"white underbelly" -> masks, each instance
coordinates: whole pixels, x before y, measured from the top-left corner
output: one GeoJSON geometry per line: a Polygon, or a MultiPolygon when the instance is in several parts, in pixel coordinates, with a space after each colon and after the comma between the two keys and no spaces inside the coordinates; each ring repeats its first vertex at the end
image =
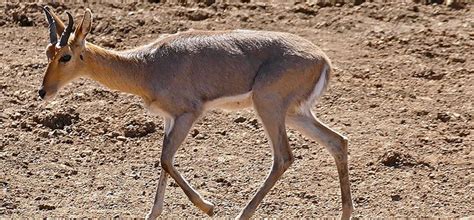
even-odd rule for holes
{"type": "Polygon", "coordinates": [[[252,100],[251,98],[252,92],[248,92],[240,95],[224,97],[215,99],[211,101],[204,103],[204,109],[205,111],[213,109],[234,110],[242,109],[247,108],[252,106],[252,100]]]}
{"type": "MultiPolygon", "coordinates": [[[[244,94],[233,96],[223,97],[212,100],[204,103],[203,110],[206,111],[214,109],[231,110],[235,110],[247,108],[252,107],[252,98],[251,100],[252,91],[244,94]]],[[[173,117],[171,113],[165,111],[158,106],[160,105],[153,103],[155,102],[147,103],[145,101],[145,107],[150,113],[161,116],[165,118],[172,119],[173,117]]]]}

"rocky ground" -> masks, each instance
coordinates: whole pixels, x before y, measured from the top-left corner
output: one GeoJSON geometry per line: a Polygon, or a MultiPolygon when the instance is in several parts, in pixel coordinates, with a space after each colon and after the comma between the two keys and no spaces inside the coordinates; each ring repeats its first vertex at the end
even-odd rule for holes
{"type": "MultiPolygon", "coordinates": [[[[473,152],[474,42],[474,15],[471,5],[455,8],[440,5],[390,4],[365,3],[357,6],[324,7],[302,4],[280,5],[245,3],[195,4],[181,5],[141,3],[127,4],[89,4],[94,16],[93,30],[88,40],[104,47],[118,50],[131,48],[148,42],[163,34],[191,29],[219,30],[240,28],[285,31],[300,35],[320,46],[334,62],[335,70],[329,90],[314,109],[319,118],[350,138],[350,171],[356,217],[381,217],[396,216],[419,217],[462,217],[474,215],[473,152]]],[[[1,3],[0,20],[0,107],[0,217],[36,216],[117,217],[143,217],[151,207],[160,169],[159,162],[163,130],[162,119],[146,112],[137,97],[109,90],[89,80],[80,80],[65,88],[55,100],[47,104],[39,100],[37,93],[47,62],[44,50],[48,42],[46,23],[38,4],[1,3]]],[[[251,110],[230,113],[210,112],[197,123],[178,153],[176,167],[204,197],[216,205],[216,217],[233,217],[243,207],[263,181],[271,164],[271,153],[261,125],[251,110]]],[[[336,216],[340,214],[340,195],[336,169],[332,158],[322,146],[290,129],[289,136],[296,161],[265,199],[254,217],[311,217],[336,216]]],[[[172,179],[165,195],[164,217],[207,217],[190,202],[172,179]]],[[[63,15],[64,10],[71,11],[79,20],[86,6],[71,4],[53,4],[52,8],[63,15]]]]}

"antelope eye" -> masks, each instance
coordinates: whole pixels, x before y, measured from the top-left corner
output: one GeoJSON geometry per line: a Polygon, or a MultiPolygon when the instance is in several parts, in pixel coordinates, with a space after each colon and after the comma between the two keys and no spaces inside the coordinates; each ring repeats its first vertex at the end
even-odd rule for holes
{"type": "Polygon", "coordinates": [[[64,62],[64,63],[69,61],[71,58],[71,56],[69,55],[66,55],[62,56],[59,60],[59,62],[64,62]]]}

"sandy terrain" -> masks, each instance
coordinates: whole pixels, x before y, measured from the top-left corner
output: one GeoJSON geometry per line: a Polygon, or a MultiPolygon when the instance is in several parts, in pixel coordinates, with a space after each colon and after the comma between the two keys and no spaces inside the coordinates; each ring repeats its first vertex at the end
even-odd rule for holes
{"type": "MultiPolygon", "coordinates": [[[[237,28],[286,31],[303,36],[321,47],[333,61],[335,72],[328,91],[314,109],[319,118],[350,138],[350,173],[356,217],[406,216],[411,217],[462,217],[474,215],[473,152],[474,42],[474,14],[471,6],[455,9],[440,5],[388,4],[365,3],[358,6],[324,7],[303,5],[277,5],[245,3],[239,4],[190,5],[148,4],[88,4],[94,14],[94,28],[88,40],[101,46],[118,50],[131,48],[148,42],[163,34],[191,29],[220,30],[237,28]]],[[[47,104],[39,100],[37,93],[47,62],[45,51],[48,39],[45,19],[37,4],[1,3],[0,8],[0,73],[0,218],[18,216],[143,217],[151,207],[160,170],[159,162],[163,130],[162,119],[146,112],[137,97],[109,90],[90,80],[80,80],[65,88],[55,100],[47,104]]],[[[209,113],[197,123],[177,155],[176,166],[201,194],[216,205],[216,217],[231,217],[236,215],[261,184],[271,165],[271,153],[261,125],[251,110],[226,113],[216,111],[209,113]]],[[[340,214],[340,195],[336,169],[332,158],[322,146],[301,136],[297,131],[289,130],[289,138],[297,160],[265,199],[254,217],[311,217],[336,216],[340,214]]],[[[206,217],[187,198],[172,179],[167,187],[163,217],[206,217]]],[[[60,13],[67,9],[79,18],[84,10],[84,5],[56,4],[52,8],[60,13]]]]}

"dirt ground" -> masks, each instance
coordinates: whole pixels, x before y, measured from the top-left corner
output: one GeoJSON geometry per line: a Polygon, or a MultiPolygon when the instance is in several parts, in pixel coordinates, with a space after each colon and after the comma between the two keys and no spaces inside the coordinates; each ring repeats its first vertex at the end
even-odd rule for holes
{"type": "MultiPolygon", "coordinates": [[[[87,5],[94,13],[94,29],[87,39],[101,46],[118,50],[130,48],[152,41],[161,34],[193,29],[218,30],[239,28],[284,31],[300,35],[320,46],[334,62],[335,70],[329,89],[314,110],[320,119],[350,138],[350,175],[355,208],[354,217],[465,217],[474,215],[474,151],[473,121],[474,107],[474,15],[471,5],[455,9],[440,5],[390,4],[365,3],[358,6],[323,7],[301,4],[281,5],[242,3],[205,5],[137,4],[91,4],[87,5]]],[[[49,104],[40,101],[37,94],[47,63],[44,49],[49,41],[45,19],[37,4],[2,3],[0,18],[0,107],[0,218],[24,216],[51,217],[144,217],[151,207],[160,171],[159,162],[163,130],[162,119],[146,112],[139,98],[107,89],[89,80],[79,80],[66,88],[49,104]]],[[[238,214],[263,181],[271,165],[271,151],[261,125],[251,110],[230,113],[211,111],[197,123],[179,151],[175,162],[179,172],[207,199],[216,205],[216,217],[232,217],[238,214]]],[[[315,217],[338,216],[341,210],[339,184],[333,159],[321,145],[289,129],[289,137],[296,161],[260,205],[254,217],[315,217]]],[[[163,217],[206,217],[188,199],[174,181],[170,180],[166,191],[163,217]]],[[[78,21],[84,10],[84,5],[56,4],[51,7],[63,16],[64,10],[72,11],[78,21]]]]}

